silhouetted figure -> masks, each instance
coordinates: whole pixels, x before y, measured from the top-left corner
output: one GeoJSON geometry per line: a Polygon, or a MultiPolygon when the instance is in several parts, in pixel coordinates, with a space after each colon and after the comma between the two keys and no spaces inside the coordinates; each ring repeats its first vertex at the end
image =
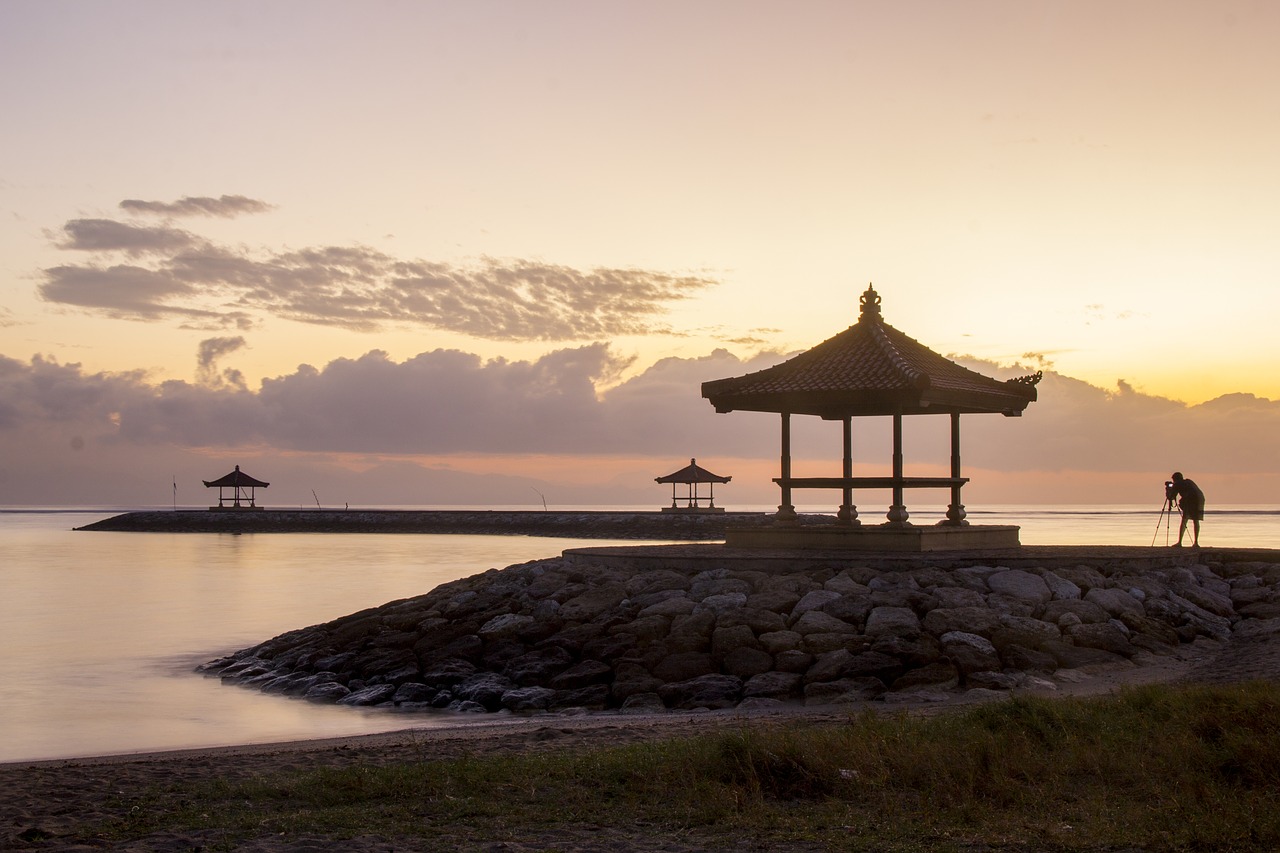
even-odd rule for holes
{"type": "Polygon", "coordinates": [[[1193,481],[1184,477],[1182,473],[1175,471],[1166,485],[1166,499],[1171,501],[1175,499],[1182,516],[1180,525],[1178,541],[1176,547],[1181,547],[1188,521],[1192,522],[1193,538],[1192,547],[1198,547],[1198,538],[1200,530],[1200,524],[1203,519],[1205,503],[1204,493],[1193,481]]]}

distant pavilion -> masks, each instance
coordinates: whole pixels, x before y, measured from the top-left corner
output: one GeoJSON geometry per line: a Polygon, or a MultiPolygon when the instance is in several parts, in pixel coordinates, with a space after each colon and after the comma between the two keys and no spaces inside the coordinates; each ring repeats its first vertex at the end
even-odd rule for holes
{"type": "Polygon", "coordinates": [[[259,510],[263,508],[256,505],[255,492],[256,488],[267,488],[270,484],[254,478],[242,472],[237,464],[234,471],[214,481],[202,481],[207,488],[219,488],[218,506],[209,508],[216,511],[238,511],[259,510]]]}
{"type": "MultiPolygon", "coordinates": [[[[1040,374],[1002,381],[977,373],[939,355],[883,321],[879,296],[870,285],[861,297],[859,322],[811,349],[773,367],[741,376],[702,383],[702,393],[721,414],[738,410],[780,413],[781,417],[781,472],[774,480],[781,488],[781,502],[776,518],[779,527],[791,526],[797,518],[792,495],[796,489],[839,490],[842,500],[836,516],[839,523],[819,537],[826,546],[902,550],[1017,545],[1017,527],[969,527],[960,491],[968,479],[961,475],[960,415],[991,412],[1017,418],[1036,397],[1040,374]],[[791,467],[791,415],[811,415],[843,422],[842,476],[793,478],[791,467]],[[913,415],[946,415],[950,418],[951,468],[949,477],[908,477],[903,474],[902,418],[913,415]],[[852,477],[852,419],[875,416],[892,417],[892,456],[890,476],[852,477]],[[904,496],[907,489],[949,489],[951,502],[937,534],[925,534],[910,524],[904,496]],[[863,529],[854,501],[855,490],[889,490],[892,495],[885,525],[863,529]],[[885,533],[889,536],[831,538],[842,527],[844,533],[885,533]]],[[[813,537],[795,534],[791,544],[802,545],[813,537]]]]}
{"type": "Polygon", "coordinates": [[[662,512],[724,512],[724,508],[714,507],[714,483],[728,483],[732,478],[728,476],[719,476],[697,465],[696,459],[691,458],[689,465],[671,474],[654,479],[656,483],[672,483],[672,503],[670,507],[663,507],[662,512]],[[700,493],[701,484],[707,484],[708,492],[704,498],[700,493]],[[685,495],[677,495],[678,485],[685,485],[685,495]],[[704,507],[700,502],[704,500],[708,503],[704,507]],[[684,505],[679,505],[682,500],[684,505]]]}

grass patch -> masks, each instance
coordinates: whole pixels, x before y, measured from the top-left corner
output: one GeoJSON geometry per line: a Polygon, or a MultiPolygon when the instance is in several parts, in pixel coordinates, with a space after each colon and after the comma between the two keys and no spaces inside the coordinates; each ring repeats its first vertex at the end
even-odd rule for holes
{"type": "Polygon", "coordinates": [[[584,826],[690,837],[751,838],[784,844],[809,841],[850,850],[975,849],[1093,850],[1120,847],[1154,850],[1266,850],[1280,848],[1280,685],[1256,683],[1229,687],[1142,687],[1095,699],[1011,699],[935,716],[864,713],[839,724],[728,723],[720,734],[611,748],[333,769],[162,791],[111,831],[117,839],[159,830],[214,830],[229,843],[266,833],[498,839],[584,826]]]}

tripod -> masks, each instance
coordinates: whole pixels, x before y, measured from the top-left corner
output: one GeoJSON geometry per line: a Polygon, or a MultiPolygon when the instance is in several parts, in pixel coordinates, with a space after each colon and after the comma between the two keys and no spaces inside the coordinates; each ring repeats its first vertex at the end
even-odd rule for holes
{"type": "Polygon", "coordinates": [[[1160,512],[1151,545],[1153,548],[1162,523],[1164,524],[1166,532],[1166,548],[1169,543],[1172,511],[1176,508],[1174,498],[1170,497],[1166,500],[1160,512]]]}

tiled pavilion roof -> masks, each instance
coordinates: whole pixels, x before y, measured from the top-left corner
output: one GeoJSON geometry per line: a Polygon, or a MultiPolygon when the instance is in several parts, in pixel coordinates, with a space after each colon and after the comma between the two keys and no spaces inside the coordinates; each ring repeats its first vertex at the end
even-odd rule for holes
{"type": "Polygon", "coordinates": [[[202,481],[206,487],[251,487],[264,488],[268,487],[269,483],[258,480],[242,472],[237,464],[234,471],[214,481],[202,481]]]}
{"type": "Polygon", "coordinates": [[[661,477],[655,478],[656,483],[677,483],[681,484],[708,483],[728,483],[733,478],[729,477],[716,475],[697,465],[695,459],[691,459],[689,465],[671,474],[661,477]]]}
{"type": "Polygon", "coordinates": [[[944,413],[997,413],[1017,417],[1037,396],[1035,386],[1040,374],[1004,381],[991,378],[944,358],[882,320],[879,297],[871,286],[861,297],[861,313],[857,324],[809,350],[773,367],[741,376],[705,382],[701,393],[721,412],[739,410],[818,415],[830,419],[857,416],[944,413]]]}

